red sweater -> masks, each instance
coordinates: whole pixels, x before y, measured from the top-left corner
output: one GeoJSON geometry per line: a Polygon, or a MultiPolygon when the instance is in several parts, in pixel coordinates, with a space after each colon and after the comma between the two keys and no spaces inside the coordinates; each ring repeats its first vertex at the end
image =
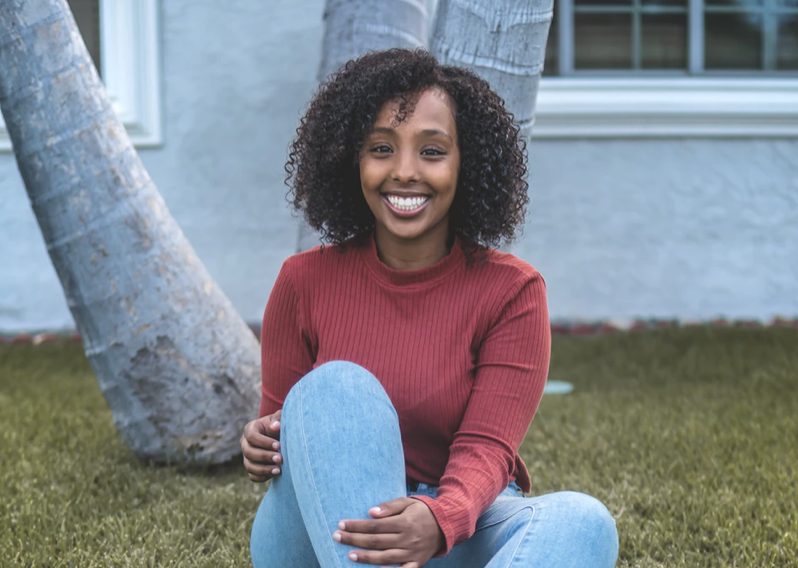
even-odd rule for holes
{"type": "Polygon", "coordinates": [[[437,498],[417,497],[429,506],[445,536],[445,552],[474,533],[477,519],[513,478],[528,492],[531,480],[518,450],[541,399],[550,359],[550,330],[543,279],[533,267],[512,255],[491,249],[486,263],[467,266],[459,238],[448,255],[432,266],[415,270],[395,270],[379,261],[373,237],[364,245],[352,246],[342,253],[336,246],[317,247],[286,259],[266,305],[262,331],[262,416],[280,409],[291,386],[312,369],[331,360],[349,360],[366,368],[378,378],[398,412],[408,478],[440,486],[437,498]]]}

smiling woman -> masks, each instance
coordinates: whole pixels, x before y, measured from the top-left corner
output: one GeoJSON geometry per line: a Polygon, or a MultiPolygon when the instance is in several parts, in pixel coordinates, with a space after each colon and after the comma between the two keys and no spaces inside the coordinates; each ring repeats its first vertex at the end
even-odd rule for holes
{"type": "Polygon", "coordinates": [[[375,220],[375,237],[380,244],[380,258],[388,265],[395,268],[418,268],[437,262],[448,253],[449,212],[455,195],[460,161],[454,105],[448,95],[439,89],[431,88],[412,96],[413,111],[405,121],[397,124],[395,117],[400,113],[401,101],[394,100],[383,106],[376,118],[373,129],[367,136],[359,157],[359,170],[363,194],[375,220]]]}
{"type": "Polygon", "coordinates": [[[413,110],[425,90],[447,95],[439,102],[446,105],[454,123],[453,129],[447,131],[435,126],[422,126],[422,130],[441,130],[453,140],[434,140],[445,147],[432,145],[423,152],[426,159],[457,144],[460,161],[456,183],[457,190],[451,203],[448,230],[462,236],[467,258],[472,261],[482,248],[512,241],[522,223],[528,198],[527,193],[525,147],[502,101],[485,81],[465,69],[440,65],[426,52],[391,50],[372,54],[346,64],[321,87],[301,121],[286,164],[287,181],[291,187],[294,207],[304,215],[310,226],[319,231],[325,243],[346,246],[371,234],[375,229],[375,216],[364,198],[359,163],[365,154],[392,152],[390,144],[367,147],[367,137],[382,133],[380,127],[395,131],[408,119],[413,119],[413,110]],[[375,123],[381,110],[385,119],[380,125],[375,123]]]}
{"type": "Polygon", "coordinates": [[[524,146],[510,115],[487,83],[465,69],[441,65],[425,51],[391,50],[371,53],[348,63],[320,89],[302,120],[286,166],[295,205],[332,246],[317,247],[286,259],[269,298],[262,325],[262,395],[259,419],[248,423],[241,440],[246,470],[253,481],[273,480],[252,524],[251,551],[255,566],[340,566],[353,562],[380,565],[459,567],[509,566],[613,566],[619,548],[613,519],[602,504],[585,494],[566,492],[527,498],[532,483],[518,450],[542,397],[550,359],[550,330],[543,278],[530,264],[490,246],[512,239],[523,218],[527,190],[524,146]]]}

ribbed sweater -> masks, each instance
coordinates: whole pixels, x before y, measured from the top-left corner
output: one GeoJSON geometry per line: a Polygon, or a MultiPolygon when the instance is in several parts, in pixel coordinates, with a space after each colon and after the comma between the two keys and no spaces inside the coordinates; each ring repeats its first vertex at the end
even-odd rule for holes
{"type": "Polygon", "coordinates": [[[442,555],[474,533],[477,519],[512,479],[525,491],[530,491],[530,477],[518,450],[539,404],[547,376],[550,356],[550,333],[544,280],[532,266],[510,254],[490,249],[484,261],[467,264],[461,241],[457,237],[448,255],[430,267],[400,271],[381,263],[373,236],[362,245],[315,247],[287,259],[282,266],[265,309],[262,332],[262,386],[261,417],[280,409],[290,388],[310,370],[328,361],[347,360],[365,367],[381,382],[398,413],[408,479],[440,486],[437,497],[415,496],[429,506],[445,537],[442,555]]]}

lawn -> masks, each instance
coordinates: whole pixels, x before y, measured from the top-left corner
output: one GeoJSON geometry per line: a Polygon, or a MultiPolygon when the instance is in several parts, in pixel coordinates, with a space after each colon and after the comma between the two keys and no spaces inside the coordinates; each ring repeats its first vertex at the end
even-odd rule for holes
{"type": "MultiPolygon", "coordinates": [[[[786,328],[755,329],[698,327],[585,337],[555,337],[551,378],[572,381],[576,391],[566,396],[546,396],[521,451],[532,473],[535,493],[569,488],[588,492],[603,500],[617,519],[621,540],[620,566],[698,567],[702,566],[779,567],[798,566],[798,330],[786,328]]],[[[247,566],[248,529],[263,489],[249,482],[238,463],[201,471],[141,464],[121,442],[113,428],[109,412],[78,344],[65,341],[37,346],[0,344],[0,565],[9,566],[247,566]]]]}

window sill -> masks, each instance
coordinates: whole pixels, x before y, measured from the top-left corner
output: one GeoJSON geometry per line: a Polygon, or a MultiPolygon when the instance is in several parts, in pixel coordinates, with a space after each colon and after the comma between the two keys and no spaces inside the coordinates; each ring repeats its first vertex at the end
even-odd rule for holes
{"type": "MultiPolygon", "coordinates": [[[[100,0],[101,27],[101,46],[102,76],[114,109],[126,128],[133,144],[138,147],[159,146],[162,142],[160,104],[160,82],[158,44],[157,0],[141,0],[134,2],[119,2],[112,0],[100,0]]],[[[0,151],[11,151],[11,143],[1,116],[0,119],[0,151]]]]}
{"type": "Polygon", "coordinates": [[[536,119],[532,134],[533,138],[608,138],[639,137],[650,138],[679,137],[798,137],[798,79],[740,79],[692,78],[665,79],[547,78],[541,80],[536,107],[536,119]]]}

